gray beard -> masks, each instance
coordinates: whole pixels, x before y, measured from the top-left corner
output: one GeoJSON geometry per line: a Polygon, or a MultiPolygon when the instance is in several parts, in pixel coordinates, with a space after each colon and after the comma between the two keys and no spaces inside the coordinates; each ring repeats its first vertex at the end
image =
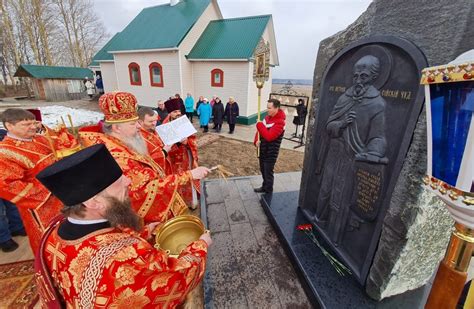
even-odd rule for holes
{"type": "Polygon", "coordinates": [[[140,134],[137,134],[133,137],[121,140],[126,144],[126,145],[136,152],[142,155],[149,155],[148,151],[147,146],[145,141],[140,134]]]}

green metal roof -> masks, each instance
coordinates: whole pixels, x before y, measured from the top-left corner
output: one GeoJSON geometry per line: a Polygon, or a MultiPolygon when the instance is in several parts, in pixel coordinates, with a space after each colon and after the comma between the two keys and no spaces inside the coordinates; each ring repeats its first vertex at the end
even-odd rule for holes
{"type": "Polygon", "coordinates": [[[31,77],[41,79],[76,79],[93,78],[93,74],[92,71],[86,68],[74,67],[53,66],[31,65],[25,64],[21,64],[14,75],[16,77],[31,77]]]}
{"type": "Polygon", "coordinates": [[[94,57],[91,65],[97,65],[100,60],[113,60],[113,55],[107,52],[114,51],[139,50],[148,49],[157,49],[177,47],[210,3],[211,0],[181,0],[178,4],[171,6],[167,4],[145,8],[131,21],[123,31],[115,35],[94,57]]]}
{"type": "Polygon", "coordinates": [[[249,59],[252,55],[272,15],[261,15],[263,16],[244,17],[240,18],[226,19],[211,21],[187,57],[189,59],[249,59]]]}

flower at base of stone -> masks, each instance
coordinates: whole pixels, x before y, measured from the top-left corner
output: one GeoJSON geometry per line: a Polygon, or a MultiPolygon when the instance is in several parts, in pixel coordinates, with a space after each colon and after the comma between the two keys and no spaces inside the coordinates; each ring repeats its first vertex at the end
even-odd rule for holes
{"type": "Polygon", "coordinates": [[[302,231],[311,231],[312,229],[312,224],[301,224],[297,226],[297,230],[302,231]]]}
{"type": "Polygon", "coordinates": [[[344,264],[339,261],[333,256],[320,244],[313,231],[313,227],[312,224],[300,224],[295,228],[299,231],[303,231],[311,240],[322,252],[324,256],[328,259],[331,265],[332,265],[339,275],[344,276],[347,272],[347,274],[351,274],[352,273],[344,264]]]}

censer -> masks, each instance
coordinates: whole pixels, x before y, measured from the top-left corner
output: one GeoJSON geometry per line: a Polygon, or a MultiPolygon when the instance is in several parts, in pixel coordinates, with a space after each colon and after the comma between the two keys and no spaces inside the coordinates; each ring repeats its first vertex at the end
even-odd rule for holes
{"type": "Polygon", "coordinates": [[[206,231],[203,223],[200,218],[192,215],[180,215],[168,220],[157,229],[155,239],[155,248],[162,249],[168,252],[171,257],[178,257],[182,250],[186,248],[191,242],[198,240],[201,235],[206,231]]]}

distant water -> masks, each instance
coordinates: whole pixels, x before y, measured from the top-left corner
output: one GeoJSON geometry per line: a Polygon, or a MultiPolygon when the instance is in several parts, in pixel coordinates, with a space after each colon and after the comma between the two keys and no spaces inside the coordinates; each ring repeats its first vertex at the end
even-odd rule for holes
{"type": "Polygon", "coordinates": [[[313,80],[305,79],[272,79],[272,83],[275,84],[286,84],[290,80],[293,85],[311,85],[313,84],[313,80]]]}

